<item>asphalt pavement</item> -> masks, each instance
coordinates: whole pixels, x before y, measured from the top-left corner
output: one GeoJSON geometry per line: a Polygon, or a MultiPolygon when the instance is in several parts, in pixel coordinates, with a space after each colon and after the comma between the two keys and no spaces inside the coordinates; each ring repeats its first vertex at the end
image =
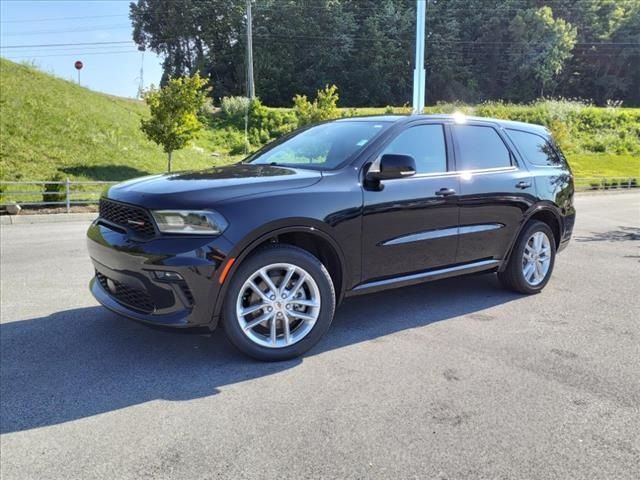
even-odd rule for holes
{"type": "Polygon", "coordinates": [[[257,363],[234,351],[220,330],[211,336],[159,331],[123,319],[97,305],[86,288],[93,271],[83,242],[87,222],[1,226],[0,421],[0,473],[2,479],[166,479],[324,478],[463,479],[640,479],[640,194],[583,195],[577,198],[578,218],[573,241],[557,259],[554,277],[542,294],[526,297],[501,290],[494,275],[476,275],[350,299],[343,304],[328,335],[304,358],[276,364],[257,363]]]}

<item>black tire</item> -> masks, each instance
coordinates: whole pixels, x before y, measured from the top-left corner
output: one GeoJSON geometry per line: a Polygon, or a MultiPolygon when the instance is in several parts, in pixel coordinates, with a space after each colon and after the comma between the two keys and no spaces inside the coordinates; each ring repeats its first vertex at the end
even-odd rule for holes
{"type": "Polygon", "coordinates": [[[548,225],[540,221],[534,220],[528,223],[521,233],[513,249],[506,267],[503,271],[498,272],[498,277],[502,285],[507,289],[526,294],[535,294],[540,292],[547,284],[552,274],[554,266],[556,253],[556,248],[555,239],[552,231],[548,225]],[[542,232],[548,237],[550,246],[550,258],[549,267],[543,280],[535,285],[528,282],[523,273],[523,264],[524,252],[527,242],[537,232],[542,232]]]}
{"type": "Polygon", "coordinates": [[[225,297],[222,315],[222,321],[225,333],[232,344],[242,352],[256,359],[263,361],[282,361],[297,357],[308,351],[320,340],[330,327],[334,316],[336,300],[335,292],[332,280],[325,266],[314,256],[305,250],[294,246],[283,244],[272,244],[257,251],[244,260],[233,276],[225,297]],[[320,293],[320,309],[317,320],[310,331],[300,341],[286,347],[276,348],[265,347],[253,342],[243,331],[238,321],[236,310],[236,303],[244,283],[253,273],[265,266],[276,263],[288,263],[304,269],[314,280],[320,293]]]}

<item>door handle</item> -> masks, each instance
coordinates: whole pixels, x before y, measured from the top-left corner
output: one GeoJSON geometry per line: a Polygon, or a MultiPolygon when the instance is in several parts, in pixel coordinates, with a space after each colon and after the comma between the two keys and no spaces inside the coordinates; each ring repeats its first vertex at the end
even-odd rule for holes
{"type": "Polygon", "coordinates": [[[453,195],[457,192],[454,189],[450,188],[442,188],[434,193],[436,194],[434,195],[446,197],[447,196],[453,195]]]}
{"type": "Polygon", "coordinates": [[[530,188],[531,186],[531,182],[525,181],[521,181],[516,184],[516,188],[523,189],[530,188]]]}

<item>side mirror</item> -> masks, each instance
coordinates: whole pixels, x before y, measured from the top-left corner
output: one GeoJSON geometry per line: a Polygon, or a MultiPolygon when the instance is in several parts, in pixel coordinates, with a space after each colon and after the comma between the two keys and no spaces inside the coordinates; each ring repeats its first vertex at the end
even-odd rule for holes
{"type": "Polygon", "coordinates": [[[384,180],[401,178],[411,176],[416,173],[416,163],[414,158],[410,155],[394,154],[386,154],[381,157],[379,165],[379,171],[370,171],[367,173],[367,177],[372,180],[384,180]]]}

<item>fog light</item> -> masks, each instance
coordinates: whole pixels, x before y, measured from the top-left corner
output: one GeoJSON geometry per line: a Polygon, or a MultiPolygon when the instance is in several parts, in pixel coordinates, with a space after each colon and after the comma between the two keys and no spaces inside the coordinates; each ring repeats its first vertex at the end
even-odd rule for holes
{"type": "Polygon", "coordinates": [[[183,277],[178,273],[170,271],[154,271],[154,274],[157,279],[165,281],[182,281],[183,277]]]}

